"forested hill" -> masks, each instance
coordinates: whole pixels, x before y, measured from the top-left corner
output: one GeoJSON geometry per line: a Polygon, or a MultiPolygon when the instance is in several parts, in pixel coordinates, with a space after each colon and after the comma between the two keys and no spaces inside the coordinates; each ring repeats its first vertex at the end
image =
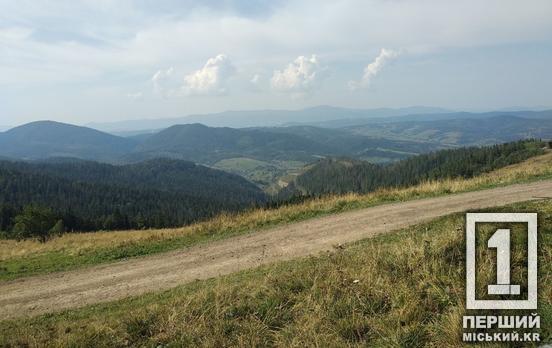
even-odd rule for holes
{"type": "Polygon", "coordinates": [[[258,188],[238,176],[181,161],[167,160],[158,160],[126,166],[114,166],[92,162],[59,160],[51,162],[35,163],[11,162],[6,161],[0,162],[0,230],[10,231],[14,226],[17,217],[26,206],[39,206],[41,215],[53,216],[52,224],[61,219],[67,230],[85,230],[118,229],[179,226],[210,217],[224,211],[238,211],[264,202],[266,198],[258,188]]]}
{"type": "Polygon", "coordinates": [[[190,160],[201,163],[212,164],[224,159],[243,157],[263,161],[292,160],[308,163],[321,156],[381,157],[393,159],[406,157],[412,154],[425,152],[442,147],[438,144],[419,142],[379,139],[352,134],[347,131],[334,130],[303,126],[299,127],[265,128],[253,128],[241,129],[208,127],[201,124],[188,124],[186,125],[175,125],[149,137],[136,147],[134,152],[125,156],[126,160],[139,160],[164,156],[190,160]]]}
{"type": "Polygon", "coordinates": [[[402,187],[416,184],[425,181],[446,178],[462,177],[467,178],[521,161],[533,156],[543,153],[544,142],[527,140],[484,147],[473,147],[450,150],[444,150],[416,156],[388,165],[378,165],[363,161],[348,159],[324,159],[312,165],[279,193],[280,199],[289,199],[296,196],[318,196],[326,194],[339,194],[352,192],[365,193],[386,187],[402,187]]]}
{"type": "Polygon", "coordinates": [[[290,158],[308,160],[312,159],[311,153],[323,153],[330,150],[315,142],[296,135],[288,134],[277,134],[258,129],[213,128],[198,124],[188,124],[186,125],[175,125],[149,137],[137,147],[134,154],[129,155],[129,158],[148,158],[166,156],[191,160],[202,163],[213,163],[222,159],[247,155],[250,157],[264,160],[269,159],[286,159],[290,158]]]}
{"type": "Polygon", "coordinates": [[[96,184],[113,185],[131,188],[143,188],[182,193],[190,196],[203,198],[219,202],[226,202],[231,205],[240,204],[249,204],[253,202],[263,202],[265,198],[264,193],[256,186],[240,176],[222,171],[213,169],[187,161],[162,158],[126,165],[113,165],[75,159],[54,158],[44,161],[28,162],[16,162],[9,164],[12,168],[26,172],[36,172],[65,179],[96,184]]]}
{"type": "Polygon", "coordinates": [[[132,150],[136,144],[133,140],[116,136],[98,131],[90,128],[50,121],[37,121],[14,128],[0,134],[0,155],[12,158],[29,159],[35,159],[59,156],[68,157],[75,157],[98,160],[109,160],[120,156],[132,150]]]}

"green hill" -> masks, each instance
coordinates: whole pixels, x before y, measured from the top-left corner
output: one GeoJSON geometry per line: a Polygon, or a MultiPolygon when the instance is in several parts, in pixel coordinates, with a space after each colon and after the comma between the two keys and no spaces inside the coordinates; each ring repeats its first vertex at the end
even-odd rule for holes
{"type": "Polygon", "coordinates": [[[266,198],[260,189],[239,176],[182,161],[172,160],[154,160],[142,163],[121,166],[63,159],[46,162],[33,163],[15,162],[0,162],[0,230],[10,231],[13,227],[15,216],[21,213],[24,206],[35,205],[51,209],[54,215],[63,220],[67,229],[79,230],[120,229],[181,226],[219,214],[224,211],[238,211],[265,202],[266,198]]]}
{"type": "Polygon", "coordinates": [[[141,157],[151,157],[167,156],[195,161],[202,163],[214,163],[224,158],[241,157],[247,157],[264,160],[297,159],[307,161],[311,158],[312,154],[323,153],[331,150],[323,147],[318,143],[297,135],[270,132],[263,129],[249,129],[215,128],[209,127],[199,124],[189,124],[172,126],[148,138],[136,148],[134,156],[141,157]]]}
{"type": "Polygon", "coordinates": [[[458,177],[469,178],[511,164],[523,161],[528,158],[543,153],[544,142],[527,140],[484,147],[474,147],[440,151],[411,157],[388,165],[379,165],[363,161],[348,159],[323,159],[309,166],[278,194],[283,199],[298,196],[318,196],[328,194],[340,194],[352,192],[363,193],[374,191],[379,188],[404,187],[417,184],[424,181],[458,177]]]}
{"type": "Polygon", "coordinates": [[[82,127],[51,121],[37,121],[14,128],[0,134],[0,156],[28,159],[35,159],[60,156],[67,157],[74,157],[98,160],[110,160],[131,151],[137,143],[132,140],[107,134],[90,128],[82,127]]]}

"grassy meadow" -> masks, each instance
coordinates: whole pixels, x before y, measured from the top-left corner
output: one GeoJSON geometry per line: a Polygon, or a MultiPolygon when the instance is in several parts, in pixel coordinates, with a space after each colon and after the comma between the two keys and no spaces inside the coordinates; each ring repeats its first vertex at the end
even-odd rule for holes
{"type": "Polygon", "coordinates": [[[298,204],[284,206],[274,209],[258,209],[238,214],[223,214],[213,219],[181,228],[153,230],[115,231],[83,233],[68,233],[52,239],[44,243],[34,240],[0,240],[0,280],[7,280],[37,274],[66,270],[187,247],[197,244],[250,232],[260,229],[329,214],[387,203],[475,190],[548,178],[552,178],[552,151],[544,155],[531,158],[526,161],[469,179],[453,179],[429,182],[403,189],[384,189],[364,195],[350,194],[339,196],[331,196],[314,199],[298,204]]]}
{"type": "MultiPolygon", "coordinates": [[[[465,257],[464,214],[454,214],[396,232],[361,241],[331,253],[278,263],[222,277],[191,283],[168,291],[27,319],[0,322],[0,346],[92,346],[119,347],[131,346],[164,347],[195,346],[218,347],[226,346],[341,347],[369,346],[374,347],[461,347],[462,317],[465,313],[464,306],[465,257]]],[[[552,341],[552,200],[516,204],[491,211],[539,212],[539,313],[541,317],[541,339],[547,342],[552,341]]],[[[484,279],[492,275],[493,258],[485,254],[485,245],[478,247],[478,272],[484,279]]],[[[521,253],[513,252],[514,275],[522,263],[515,261],[522,258],[521,253]]]]}

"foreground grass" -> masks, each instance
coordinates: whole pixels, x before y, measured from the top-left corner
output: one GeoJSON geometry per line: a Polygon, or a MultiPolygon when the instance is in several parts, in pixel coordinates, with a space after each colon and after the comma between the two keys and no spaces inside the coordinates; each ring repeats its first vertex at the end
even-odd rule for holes
{"type": "MultiPolygon", "coordinates": [[[[310,346],[333,347],[351,346],[418,347],[426,346],[447,347],[459,346],[464,308],[464,244],[464,214],[455,214],[397,232],[362,241],[330,254],[280,263],[205,281],[198,281],[169,291],[28,319],[0,322],[0,346],[212,346],[310,346]]],[[[527,211],[539,213],[539,313],[541,317],[541,336],[544,341],[552,341],[552,200],[513,205],[492,211],[527,211]]],[[[492,277],[493,257],[482,251],[479,255],[478,273],[482,279],[492,277]]],[[[514,267],[522,265],[522,254],[515,252],[512,257],[514,267]]],[[[482,231],[490,234],[493,230],[482,231]]]]}
{"type": "Polygon", "coordinates": [[[353,194],[315,199],[300,204],[285,206],[275,209],[259,209],[235,215],[223,214],[211,220],[182,228],[155,230],[121,231],[66,234],[44,243],[32,240],[21,241],[7,240],[0,240],[0,280],[7,280],[37,274],[66,270],[177,249],[215,240],[229,237],[280,224],[288,223],[324,215],[373,206],[379,204],[457,193],[543,179],[552,178],[552,152],[544,155],[470,179],[453,179],[423,183],[419,185],[403,189],[386,189],[364,195],[353,194]]]}

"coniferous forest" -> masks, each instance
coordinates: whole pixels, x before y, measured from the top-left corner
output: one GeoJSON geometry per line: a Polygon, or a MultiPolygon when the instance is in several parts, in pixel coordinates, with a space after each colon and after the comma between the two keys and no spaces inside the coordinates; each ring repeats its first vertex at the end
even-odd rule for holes
{"type": "Polygon", "coordinates": [[[298,177],[280,193],[280,198],[290,198],[300,196],[319,196],[327,194],[340,194],[352,192],[359,193],[371,192],[379,188],[390,187],[404,187],[414,185],[424,181],[459,177],[468,178],[512,164],[520,162],[528,158],[542,153],[546,142],[531,140],[525,140],[510,143],[481,147],[472,147],[438,151],[411,157],[388,165],[373,164],[368,162],[344,158],[337,159],[333,158],[323,159],[313,165],[298,177]]]}
{"type": "MultiPolygon", "coordinates": [[[[61,220],[65,231],[110,230],[180,226],[211,217],[224,211],[231,212],[242,210],[266,202],[266,197],[260,189],[239,176],[197,165],[190,162],[164,159],[160,159],[134,164],[119,166],[72,159],[59,159],[40,162],[0,162],[0,231],[7,231],[9,236],[25,236],[35,232],[25,231],[21,223],[17,227],[18,217],[39,216],[39,220],[46,220],[47,230],[61,220]]],[[[44,227],[39,228],[27,222],[27,227],[43,234],[44,227]]]]}
{"type": "Polygon", "coordinates": [[[387,165],[378,164],[343,158],[326,158],[311,165],[289,185],[275,196],[269,197],[255,185],[239,176],[181,160],[158,159],[132,164],[114,165],[74,159],[56,158],[40,161],[0,161],[0,231],[8,238],[38,237],[44,241],[49,235],[71,231],[84,231],[159,228],[181,226],[206,219],[223,212],[236,212],[261,206],[273,206],[326,194],[338,194],[350,192],[365,193],[384,187],[405,187],[429,180],[458,177],[467,178],[527,159],[542,153],[545,142],[528,140],[484,147],[475,147],[446,150],[415,156],[387,165]]]}

